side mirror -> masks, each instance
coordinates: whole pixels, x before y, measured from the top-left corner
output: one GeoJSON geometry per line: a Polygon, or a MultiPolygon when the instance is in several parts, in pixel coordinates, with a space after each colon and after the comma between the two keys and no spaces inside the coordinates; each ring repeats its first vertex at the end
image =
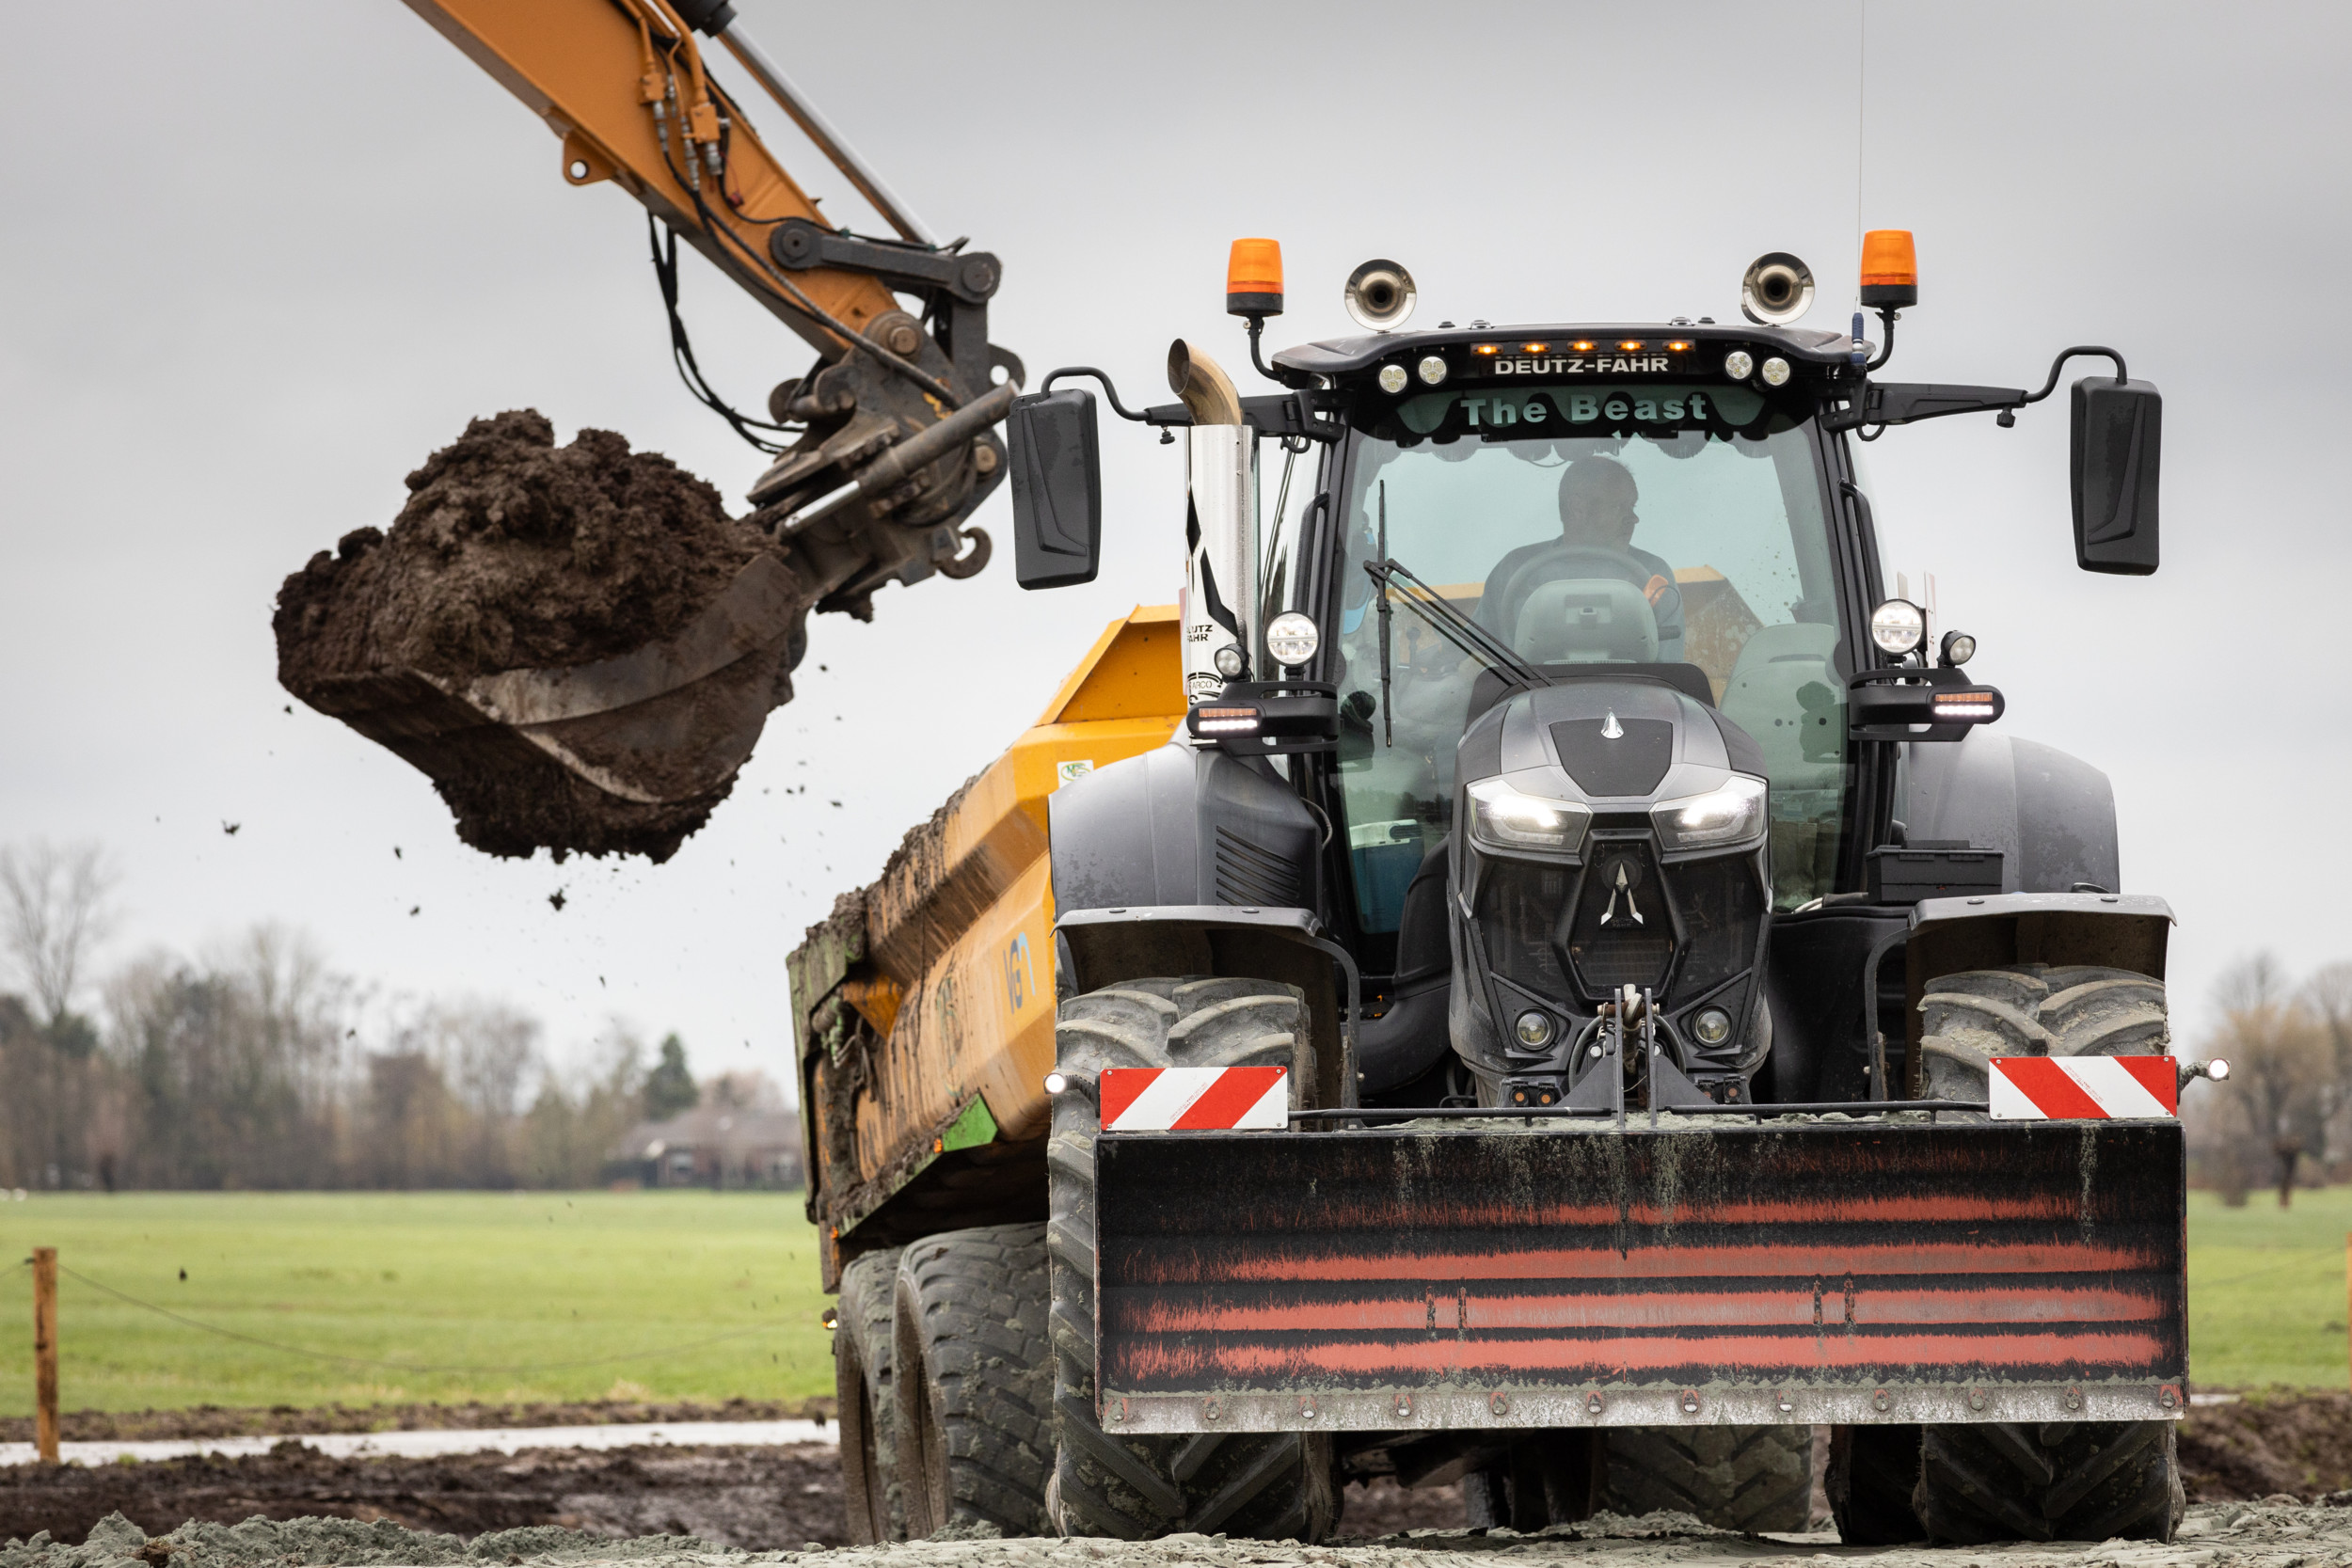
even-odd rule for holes
{"type": "Polygon", "coordinates": [[[2074,527],[2078,564],[2084,570],[2111,574],[2150,575],[2158,567],[2158,484],[2162,404],[2158,390],[2150,383],[2099,376],[2078,379],[2072,387],[2072,481],[2074,527]]]}
{"type": "Polygon", "coordinates": [[[1065,388],[1024,396],[1014,401],[1008,419],[1017,582],[1025,590],[1081,584],[1093,580],[1099,568],[1101,531],[1101,484],[1095,397],[1082,388],[1065,388]]]}

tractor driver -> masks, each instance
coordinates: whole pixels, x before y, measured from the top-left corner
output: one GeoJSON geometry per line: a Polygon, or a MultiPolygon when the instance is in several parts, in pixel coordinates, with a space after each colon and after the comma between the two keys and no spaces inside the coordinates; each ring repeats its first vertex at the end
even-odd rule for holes
{"type": "Polygon", "coordinates": [[[1486,579],[1477,613],[1478,622],[1509,641],[1513,636],[1521,608],[1536,586],[1565,578],[1618,577],[1642,590],[1657,619],[1661,658],[1679,658],[1684,629],[1682,605],[1672,566],[1660,557],[1633,546],[1629,541],[1638,524],[1638,487],[1632,473],[1614,457],[1591,453],[1569,464],[1558,488],[1562,530],[1559,538],[1518,547],[1503,556],[1486,579]]]}

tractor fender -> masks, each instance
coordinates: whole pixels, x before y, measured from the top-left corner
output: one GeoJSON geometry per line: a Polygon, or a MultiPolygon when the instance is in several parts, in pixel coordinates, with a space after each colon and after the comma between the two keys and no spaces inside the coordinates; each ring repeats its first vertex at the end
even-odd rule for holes
{"type": "MultiPolygon", "coordinates": [[[[2164,979],[2169,929],[2176,920],[2167,901],[2154,895],[2090,893],[2030,893],[1923,899],[1913,909],[1903,947],[1908,1094],[1919,1095],[1923,1001],[1939,977],[2021,964],[2100,967],[2164,979]]],[[[1870,968],[1888,945],[1874,949],[1870,968]]],[[[1875,986],[1875,974],[1866,974],[1866,984],[1875,986]]]]}
{"type": "Polygon", "coordinates": [[[1173,744],[1096,769],[1054,792],[1048,806],[1057,992],[1064,997],[1149,976],[1238,975],[1297,985],[1307,999],[1319,1077],[1314,1102],[1330,1107],[1356,1103],[1355,1041],[1360,985],[1353,957],[1321,931],[1317,864],[1325,831],[1321,820],[1269,769],[1213,749],[1173,744]]]}
{"type": "Polygon", "coordinates": [[[1174,743],[1102,768],[1060,787],[1049,799],[1049,837],[1055,906],[1058,911],[1122,907],[1216,905],[1314,911],[1318,907],[1317,863],[1324,828],[1299,797],[1270,772],[1217,750],[1174,743]]]}
{"type": "Polygon", "coordinates": [[[2070,893],[2088,885],[2097,892],[2121,893],[2118,837],[2112,787],[2105,772],[2051,746],[1979,728],[1954,743],[1912,743],[1906,747],[1904,800],[1898,810],[1908,842],[1955,841],[2003,851],[2003,893],[2070,893]]]}

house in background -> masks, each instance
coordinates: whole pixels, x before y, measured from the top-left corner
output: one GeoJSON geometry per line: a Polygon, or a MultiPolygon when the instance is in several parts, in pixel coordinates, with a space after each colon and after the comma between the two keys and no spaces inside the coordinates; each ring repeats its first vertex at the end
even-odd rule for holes
{"type": "Polygon", "coordinates": [[[709,1100],[663,1120],[640,1122],[628,1131],[612,1151],[608,1174],[624,1180],[632,1174],[646,1187],[707,1187],[717,1189],[800,1189],[805,1180],[799,1116],[790,1109],[757,1108],[709,1100]]]}

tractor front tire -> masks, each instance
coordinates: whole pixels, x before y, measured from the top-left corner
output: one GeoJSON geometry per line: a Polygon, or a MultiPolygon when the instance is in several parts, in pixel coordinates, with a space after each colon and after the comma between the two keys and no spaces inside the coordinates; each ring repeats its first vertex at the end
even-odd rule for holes
{"type": "Polygon", "coordinates": [[[1751,1532],[1805,1530],[1812,1489],[1812,1429],[1808,1426],[1724,1425],[1684,1428],[1613,1428],[1604,1433],[1602,1507],[1630,1516],[1663,1509],[1689,1513],[1716,1528],[1751,1532]]]}
{"type": "MultiPolygon", "coordinates": [[[[1096,1418],[1096,1238],[1094,1143],[1100,1130],[1095,1105],[1084,1094],[1065,1093],[1056,1100],[1048,1148],[1054,1404],[1059,1447],[1047,1508],[1059,1533],[1139,1540],[1182,1531],[1313,1543],[1331,1530],[1340,1509],[1328,1438],[1287,1433],[1203,1433],[1179,1437],[1139,1437],[1108,1433],[1096,1418]]],[[[1294,987],[1251,978],[1143,978],[1068,997],[1057,1009],[1057,1059],[1061,1071],[1090,1080],[1105,1068],[1289,1066],[1295,1085],[1313,1082],[1304,994],[1294,987]]]]}
{"type": "Polygon", "coordinates": [[[1979,1544],[2015,1540],[2102,1541],[2116,1538],[2170,1541],[2185,1509],[2173,1422],[1990,1423],[1926,1426],[1914,1507],[1929,1539],[1936,1544],[1979,1544]]]}
{"type": "Polygon", "coordinates": [[[1926,1098],[1982,1101],[1988,1097],[1989,1062],[1995,1056],[2162,1054],[2170,1043],[2164,982],[2136,972],[2103,966],[2026,963],[1946,974],[1930,980],[1922,1003],[1921,1082],[1926,1098]]]}

